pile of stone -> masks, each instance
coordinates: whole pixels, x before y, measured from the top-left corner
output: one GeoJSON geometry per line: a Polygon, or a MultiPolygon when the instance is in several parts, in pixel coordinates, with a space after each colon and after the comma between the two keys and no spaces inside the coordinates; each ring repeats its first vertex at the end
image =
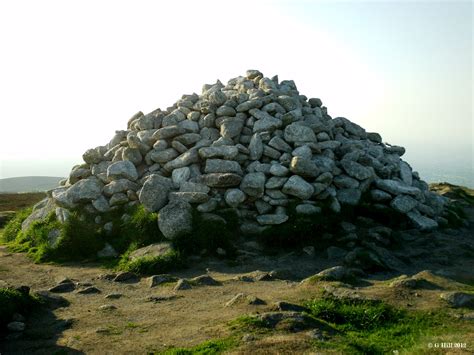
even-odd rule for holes
{"type": "Polygon", "coordinates": [[[73,168],[68,179],[50,193],[50,197],[39,204],[22,226],[26,229],[33,220],[44,218],[53,209],[60,221],[66,220],[70,210],[78,207],[97,216],[96,221],[107,229],[113,226],[100,215],[125,205],[142,204],[148,211],[159,212],[159,227],[165,237],[172,239],[178,234],[192,231],[192,209],[207,214],[230,207],[238,212],[242,233],[259,233],[269,226],[285,223],[288,219],[287,206],[296,204],[296,213],[310,215],[324,212],[320,206],[326,206],[338,213],[343,205],[357,206],[366,196],[374,209],[388,211],[393,210],[405,215],[414,227],[424,230],[435,229],[440,221],[446,199],[428,190],[428,186],[401,157],[406,150],[402,147],[383,143],[380,134],[366,132],[363,128],[345,118],[329,116],[320,99],[301,96],[292,80],[279,81],[277,76],[270,79],[257,70],[248,70],[246,75],[231,79],[225,86],[220,82],[203,85],[202,94],[184,95],[171,107],[146,114],[139,112],[128,121],[127,130],[117,131],[109,143],[86,151],[83,156],[85,163],[73,168]]]}

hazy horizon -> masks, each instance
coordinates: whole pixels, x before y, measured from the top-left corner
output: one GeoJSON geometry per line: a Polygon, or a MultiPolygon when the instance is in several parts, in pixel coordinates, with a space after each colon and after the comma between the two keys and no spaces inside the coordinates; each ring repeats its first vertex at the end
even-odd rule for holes
{"type": "Polygon", "coordinates": [[[344,116],[370,131],[379,132],[386,142],[407,148],[404,159],[429,182],[445,180],[474,187],[474,124],[472,118],[472,3],[468,1],[413,2],[409,1],[334,2],[322,1],[260,1],[218,2],[214,1],[134,2],[113,1],[69,3],[56,0],[38,1],[0,2],[0,28],[5,35],[1,40],[5,55],[0,56],[2,137],[0,141],[0,178],[19,176],[66,176],[74,164],[81,163],[82,153],[89,148],[106,144],[117,129],[125,129],[128,118],[138,111],[148,112],[170,106],[185,93],[200,92],[202,84],[245,74],[245,69],[260,69],[268,78],[278,73],[280,80],[294,79],[301,94],[321,98],[331,117],[344,116]]]}

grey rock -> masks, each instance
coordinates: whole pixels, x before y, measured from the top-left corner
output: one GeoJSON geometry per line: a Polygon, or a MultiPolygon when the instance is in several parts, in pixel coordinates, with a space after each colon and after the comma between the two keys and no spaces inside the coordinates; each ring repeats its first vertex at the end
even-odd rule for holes
{"type": "Polygon", "coordinates": [[[237,137],[241,133],[243,126],[243,122],[240,120],[236,118],[232,119],[225,119],[222,123],[220,127],[220,133],[222,137],[231,138],[237,137]]]}
{"type": "Polygon", "coordinates": [[[252,137],[249,144],[248,148],[250,152],[249,156],[250,160],[259,160],[261,157],[263,153],[263,145],[262,140],[259,134],[255,133],[252,137]]]}
{"type": "Polygon", "coordinates": [[[284,133],[284,139],[288,142],[316,142],[316,137],[314,133],[311,128],[296,123],[292,123],[285,128],[284,133]]]}
{"type": "Polygon", "coordinates": [[[421,193],[420,189],[410,186],[406,185],[403,183],[396,180],[384,179],[376,179],[375,182],[376,186],[380,189],[390,193],[394,195],[405,194],[416,196],[420,195],[421,193]]]}
{"type": "Polygon", "coordinates": [[[388,193],[384,191],[378,189],[374,189],[370,191],[371,199],[377,202],[390,201],[392,198],[392,196],[388,193]]]}
{"type": "Polygon", "coordinates": [[[277,189],[282,187],[288,179],[287,177],[283,177],[273,176],[268,179],[265,185],[265,188],[268,189],[277,189]]]}
{"type": "Polygon", "coordinates": [[[215,280],[215,279],[208,275],[201,275],[191,279],[190,282],[193,284],[205,286],[217,286],[221,284],[221,283],[215,280]]]}
{"type": "Polygon", "coordinates": [[[240,104],[236,107],[236,111],[239,112],[244,112],[248,111],[252,109],[259,108],[262,106],[263,102],[259,99],[254,99],[252,100],[246,101],[240,104]]]}
{"type": "Polygon", "coordinates": [[[418,211],[414,210],[408,212],[407,215],[409,219],[414,225],[417,228],[424,231],[432,230],[437,228],[438,227],[438,223],[434,220],[425,216],[421,215],[418,211]]]}
{"type": "Polygon", "coordinates": [[[200,182],[210,187],[229,187],[238,186],[242,180],[242,176],[232,173],[209,173],[211,174],[200,175],[200,182]]]}
{"type": "Polygon", "coordinates": [[[224,105],[217,108],[216,113],[217,116],[230,116],[232,117],[236,115],[236,111],[233,107],[227,106],[224,105]]]}
{"type": "Polygon", "coordinates": [[[282,125],[282,121],[267,114],[269,116],[262,119],[257,120],[254,125],[253,128],[253,132],[255,133],[269,131],[273,131],[281,127],[282,125]]]}
{"type": "Polygon", "coordinates": [[[289,170],[295,174],[307,177],[317,177],[320,173],[320,171],[317,166],[313,161],[299,156],[294,156],[291,161],[289,170]]]}
{"type": "Polygon", "coordinates": [[[104,195],[108,196],[112,196],[113,194],[121,192],[125,192],[128,190],[134,190],[134,191],[138,190],[139,186],[138,184],[131,181],[127,179],[117,179],[119,180],[115,180],[104,186],[103,191],[104,195]]]}
{"type": "Polygon", "coordinates": [[[402,180],[406,185],[411,186],[413,182],[412,170],[409,165],[405,162],[404,161],[400,161],[399,168],[400,166],[400,176],[402,180]]]}
{"type": "Polygon", "coordinates": [[[381,138],[380,134],[373,132],[367,132],[367,139],[376,143],[382,143],[382,136],[381,138]]]}
{"type": "Polygon", "coordinates": [[[103,298],[110,299],[118,299],[122,297],[123,295],[120,293],[110,293],[112,294],[108,294],[103,298]]]}
{"type": "Polygon", "coordinates": [[[153,275],[148,278],[147,279],[147,283],[151,289],[152,288],[165,283],[173,282],[177,281],[177,278],[171,275],[167,274],[162,274],[158,275],[153,275]]]}
{"type": "Polygon", "coordinates": [[[129,259],[132,261],[142,258],[147,257],[158,257],[163,256],[170,253],[173,249],[172,245],[168,242],[158,242],[160,243],[155,243],[138,249],[129,254],[129,259]]]}
{"type": "Polygon", "coordinates": [[[191,164],[198,163],[199,161],[199,157],[197,149],[194,149],[194,148],[182,154],[173,160],[165,164],[163,168],[167,171],[171,172],[175,169],[191,165],[191,164]]]}
{"type": "Polygon", "coordinates": [[[174,201],[179,199],[187,202],[193,204],[199,204],[207,202],[209,200],[209,196],[207,193],[201,192],[186,192],[181,191],[177,192],[170,192],[169,195],[169,199],[170,201],[174,201]]]}
{"type": "Polygon", "coordinates": [[[283,165],[279,164],[272,164],[270,168],[269,173],[275,176],[282,177],[288,175],[289,171],[289,169],[283,165]]]}
{"type": "Polygon", "coordinates": [[[104,304],[106,305],[102,305],[98,307],[98,310],[104,312],[115,310],[118,308],[114,305],[108,304],[104,304]]]}
{"type": "Polygon", "coordinates": [[[266,178],[264,173],[260,172],[256,172],[254,173],[250,173],[244,176],[240,185],[240,188],[243,192],[252,197],[262,197],[264,193],[265,185],[266,178]]]}
{"type": "Polygon", "coordinates": [[[57,285],[49,289],[48,291],[54,293],[61,293],[72,292],[74,289],[75,291],[76,285],[71,281],[67,281],[69,282],[60,283],[57,285]]]}
{"type": "Polygon", "coordinates": [[[90,177],[79,181],[68,189],[66,193],[68,198],[73,204],[87,202],[97,199],[101,195],[103,184],[99,180],[94,177],[90,177]]]}
{"type": "Polygon", "coordinates": [[[160,215],[158,221],[158,225],[160,230],[167,239],[174,239],[183,234],[192,233],[192,207],[188,202],[178,199],[179,200],[172,201],[160,210],[160,215]]]}
{"type": "Polygon", "coordinates": [[[212,198],[213,199],[209,199],[207,202],[200,204],[196,207],[199,212],[204,213],[210,212],[214,211],[217,207],[218,202],[216,199],[212,198]]]}
{"type": "Polygon", "coordinates": [[[82,157],[84,161],[88,164],[97,164],[101,161],[103,160],[103,156],[100,153],[97,148],[93,149],[89,149],[84,153],[82,157]]]}
{"type": "Polygon", "coordinates": [[[181,127],[176,125],[172,125],[170,126],[164,127],[159,129],[153,134],[153,138],[157,140],[165,139],[169,139],[179,135],[185,133],[185,130],[181,127]]]}
{"type": "Polygon", "coordinates": [[[179,279],[176,284],[174,288],[174,291],[187,290],[192,288],[191,285],[187,280],[183,279],[179,279]]]}
{"type": "Polygon", "coordinates": [[[310,160],[312,157],[312,152],[311,148],[307,145],[303,145],[303,146],[298,147],[293,150],[292,153],[293,156],[297,156],[302,158],[310,160]]]}
{"type": "Polygon", "coordinates": [[[451,307],[458,308],[474,308],[474,294],[471,294],[463,292],[447,292],[441,294],[440,297],[446,301],[451,307]]]}
{"type": "Polygon", "coordinates": [[[199,155],[202,159],[219,158],[230,160],[234,159],[238,154],[239,152],[237,147],[235,146],[211,146],[213,147],[208,147],[200,148],[198,151],[199,155]]]}
{"type": "Polygon", "coordinates": [[[138,180],[138,174],[136,169],[133,163],[129,161],[119,161],[110,165],[107,169],[107,178],[111,180],[115,180],[123,178],[133,181],[138,180]]]}
{"type": "Polygon", "coordinates": [[[118,255],[117,251],[108,243],[106,243],[102,249],[97,252],[97,257],[100,258],[108,258],[117,257],[118,255]]]}
{"type": "Polygon", "coordinates": [[[261,215],[257,216],[257,222],[261,224],[262,225],[276,225],[281,224],[287,221],[289,217],[287,215],[281,214],[268,214],[264,215],[261,215]]]}
{"type": "Polygon", "coordinates": [[[142,162],[143,158],[141,153],[139,149],[135,148],[126,147],[123,151],[122,154],[122,159],[131,161],[134,165],[138,165],[142,162]]]}
{"type": "Polygon", "coordinates": [[[117,274],[113,279],[114,282],[125,283],[135,283],[139,281],[139,276],[132,272],[121,272],[117,274]]]}
{"type": "Polygon", "coordinates": [[[174,142],[175,141],[179,142],[185,146],[189,146],[194,144],[201,140],[201,135],[197,133],[185,133],[174,138],[174,142]]]}
{"type": "Polygon", "coordinates": [[[312,185],[304,180],[304,179],[297,175],[292,175],[288,180],[282,188],[282,192],[288,195],[294,196],[302,200],[308,200],[312,195],[314,190],[312,185]]]}
{"type": "Polygon", "coordinates": [[[296,213],[304,215],[312,215],[321,213],[321,208],[310,204],[300,204],[296,206],[296,213]]]}
{"type": "Polygon", "coordinates": [[[159,150],[155,150],[151,151],[150,156],[151,160],[158,163],[163,164],[168,162],[176,158],[179,154],[174,148],[167,148],[169,149],[159,150]]]}
{"type": "Polygon", "coordinates": [[[139,200],[144,206],[148,211],[155,212],[159,210],[164,206],[165,206],[168,200],[168,194],[172,187],[172,183],[171,179],[155,174],[153,174],[148,177],[139,193],[139,200]]]}
{"type": "Polygon", "coordinates": [[[102,292],[97,288],[93,286],[89,286],[76,292],[79,294],[98,294],[102,292]]]}
{"type": "Polygon", "coordinates": [[[231,189],[227,190],[224,197],[226,202],[230,207],[234,207],[234,208],[238,206],[245,201],[246,197],[244,192],[239,189],[231,189]]]}
{"type": "Polygon", "coordinates": [[[357,189],[341,189],[337,191],[337,198],[340,203],[349,205],[354,206],[358,204],[360,200],[361,196],[361,191],[357,189]]]}
{"type": "Polygon", "coordinates": [[[338,188],[343,189],[349,188],[356,189],[359,187],[359,181],[344,174],[343,174],[335,177],[334,177],[333,181],[334,185],[338,188]]]}
{"type": "Polygon", "coordinates": [[[418,205],[418,201],[411,197],[406,195],[398,195],[392,200],[390,204],[392,208],[402,213],[407,213],[418,205]]]}
{"type": "Polygon", "coordinates": [[[235,161],[228,160],[214,159],[207,159],[204,171],[206,174],[213,173],[233,173],[243,175],[243,172],[239,163],[235,161]]]}
{"type": "Polygon", "coordinates": [[[280,158],[281,154],[278,150],[275,149],[268,146],[269,145],[264,144],[263,147],[263,155],[266,157],[268,157],[273,160],[277,160],[280,158]]]}
{"type": "Polygon", "coordinates": [[[269,141],[268,145],[278,150],[283,152],[290,153],[292,152],[292,149],[290,145],[281,138],[277,136],[275,136],[269,141]]]}
{"type": "Polygon", "coordinates": [[[369,178],[373,176],[373,170],[370,169],[354,161],[346,159],[341,160],[341,164],[343,168],[346,172],[349,175],[359,180],[364,180],[369,178]]]}
{"type": "Polygon", "coordinates": [[[188,181],[190,177],[191,173],[190,168],[188,167],[184,167],[173,170],[172,175],[172,182],[176,185],[174,186],[179,186],[184,182],[188,181]]]}

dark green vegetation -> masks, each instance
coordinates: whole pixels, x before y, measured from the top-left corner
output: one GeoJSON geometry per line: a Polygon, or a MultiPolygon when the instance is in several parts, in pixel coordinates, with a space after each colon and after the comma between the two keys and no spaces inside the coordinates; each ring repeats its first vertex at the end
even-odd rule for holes
{"type": "Polygon", "coordinates": [[[25,316],[35,309],[41,305],[41,302],[36,298],[30,295],[29,292],[22,292],[22,291],[9,288],[0,288],[0,336],[5,330],[7,324],[11,321],[14,314],[19,313],[25,316]]]}
{"type": "MultiPolygon", "coordinates": [[[[446,311],[439,310],[435,312],[425,311],[410,311],[394,307],[382,301],[376,300],[348,299],[337,299],[328,297],[310,300],[304,304],[310,311],[306,314],[309,320],[307,328],[311,328],[313,324],[320,324],[317,328],[321,331],[324,341],[312,340],[310,346],[314,349],[325,349],[346,354],[388,354],[396,350],[401,353],[406,352],[410,353],[418,351],[428,350],[426,338],[433,339],[440,335],[446,339],[458,336],[458,341],[462,341],[459,335],[474,330],[473,325],[467,321],[460,321],[452,316],[446,311]]],[[[267,336],[276,330],[257,316],[250,316],[242,316],[229,323],[232,330],[237,334],[252,333],[258,338],[267,336]]],[[[281,330],[286,328],[277,327],[281,330]]]]}
{"type": "Polygon", "coordinates": [[[423,342],[423,337],[430,336],[456,334],[463,330],[467,330],[464,325],[444,311],[433,312],[409,311],[396,308],[377,300],[360,300],[323,298],[316,300],[312,300],[306,304],[311,311],[311,316],[324,320],[336,329],[338,333],[331,342],[320,343],[316,345],[321,348],[332,348],[340,350],[346,353],[359,354],[380,354],[391,353],[395,350],[401,352],[406,351],[411,352],[423,342]]]}
{"type": "MultiPolygon", "coordinates": [[[[148,275],[159,274],[185,267],[186,265],[184,258],[179,252],[174,250],[164,255],[153,257],[145,257],[132,260],[129,259],[129,255],[130,251],[127,252],[122,255],[118,264],[118,269],[133,272],[137,274],[148,275]]],[[[130,250],[134,250],[133,245],[130,250]]]]}
{"type": "Polygon", "coordinates": [[[238,342],[232,337],[228,337],[230,338],[219,339],[207,341],[190,348],[170,348],[165,351],[157,353],[163,355],[182,355],[195,354],[204,355],[219,354],[236,346],[238,342]]]}
{"type": "Polygon", "coordinates": [[[22,223],[32,212],[31,208],[21,210],[7,223],[0,238],[0,242],[7,245],[12,252],[25,252],[36,262],[58,262],[92,260],[97,259],[97,254],[108,242],[120,256],[103,261],[105,265],[123,270],[135,272],[141,274],[153,274],[165,272],[185,266],[186,255],[202,251],[206,254],[215,254],[217,248],[224,248],[227,252],[227,256],[233,257],[234,249],[232,242],[238,235],[238,225],[237,218],[232,211],[224,211],[220,214],[226,220],[208,220],[200,218],[200,214],[195,213],[193,217],[195,227],[193,233],[181,236],[172,242],[174,250],[166,255],[155,257],[146,257],[131,261],[129,257],[130,253],[139,248],[165,240],[158,227],[158,214],[146,211],[143,206],[139,205],[101,215],[104,222],[112,222],[113,226],[111,231],[104,230],[103,225],[95,223],[95,216],[77,210],[71,212],[67,221],[62,224],[57,221],[54,212],[50,213],[43,221],[34,221],[26,231],[21,230],[22,223]]]}

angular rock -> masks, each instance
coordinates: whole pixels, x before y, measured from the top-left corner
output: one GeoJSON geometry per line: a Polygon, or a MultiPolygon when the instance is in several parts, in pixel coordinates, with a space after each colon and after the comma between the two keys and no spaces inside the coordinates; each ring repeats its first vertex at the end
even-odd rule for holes
{"type": "Polygon", "coordinates": [[[306,126],[301,125],[296,123],[292,123],[285,128],[284,133],[284,137],[285,141],[294,143],[295,142],[312,142],[316,143],[316,137],[312,129],[306,126]]]}
{"type": "Polygon", "coordinates": [[[210,187],[229,187],[238,186],[242,180],[242,176],[232,173],[211,173],[200,176],[200,181],[204,184],[210,187]]]}
{"type": "Polygon", "coordinates": [[[259,160],[261,157],[263,153],[263,145],[262,140],[259,134],[255,133],[252,137],[249,144],[248,148],[250,152],[249,156],[250,160],[259,160]]]}
{"type": "Polygon", "coordinates": [[[418,205],[418,201],[411,197],[406,195],[398,195],[390,203],[391,207],[401,213],[407,213],[418,205]]]}
{"type": "Polygon", "coordinates": [[[370,169],[356,162],[351,160],[343,159],[341,162],[342,167],[346,171],[348,175],[353,177],[359,180],[364,180],[369,178],[373,176],[373,171],[370,169]]]}
{"type": "Polygon", "coordinates": [[[172,183],[171,179],[164,177],[160,175],[154,174],[148,177],[139,193],[139,200],[149,212],[154,212],[158,211],[165,206],[168,200],[168,194],[172,187],[172,183]]]}
{"type": "Polygon", "coordinates": [[[212,147],[208,147],[200,148],[198,151],[199,155],[202,159],[219,158],[230,160],[234,159],[238,154],[239,152],[237,147],[235,146],[210,146],[212,147]]]}
{"type": "Polygon", "coordinates": [[[204,171],[206,174],[213,173],[234,173],[239,175],[243,175],[242,169],[239,163],[235,161],[230,160],[212,159],[207,159],[204,171]]]}
{"type": "Polygon", "coordinates": [[[171,202],[160,210],[158,221],[158,225],[160,230],[166,238],[172,240],[183,234],[192,233],[192,208],[189,203],[180,199],[171,202]]]}
{"type": "Polygon", "coordinates": [[[298,175],[292,175],[288,180],[283,187],[282,190],[283,193],[294,196],[302,200],[306,200],[310,198],[313,194],[314,190],[313,186],[298,175]]]}
{"type": "Polygon", "coordinates": [[[107,169],[107,178],[111,180],[115,180],[123,178],[129,180],[134,181],[138,179],[138,174],[134,164],[129,161],[119,161],[110,165],[107,169]]]}
{"type": "Polygon", "coordinates": [[[289,170],[293,173],[301,176],[310,177],[317,177],[320,173],[320,172],[316,164],[311,160],[303,158],[299,156],[294,156],[291,161],[289,170]]]}

